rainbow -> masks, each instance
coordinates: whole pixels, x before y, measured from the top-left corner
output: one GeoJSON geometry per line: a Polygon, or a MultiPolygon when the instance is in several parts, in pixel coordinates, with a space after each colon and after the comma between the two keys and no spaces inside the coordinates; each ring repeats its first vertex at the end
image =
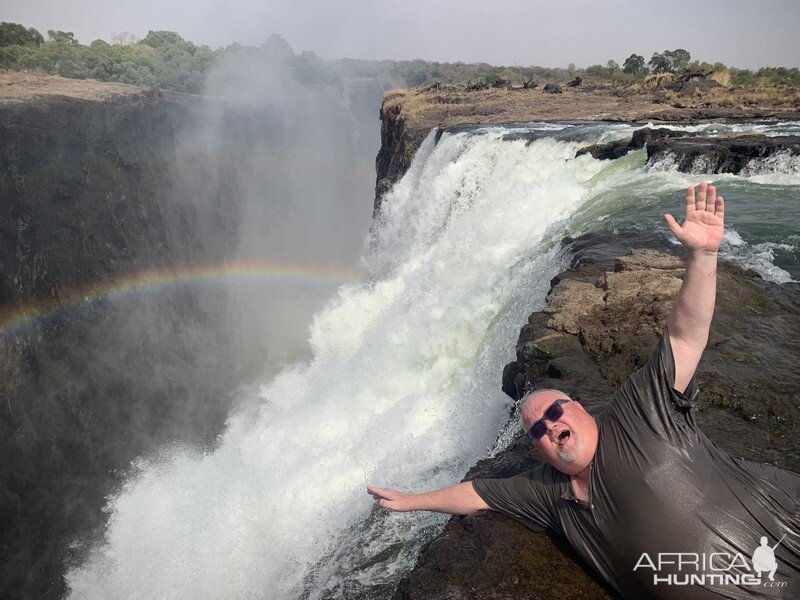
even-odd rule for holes
{"type": "Polygon", "coordinates": [[[278,280],[317,283],[340,284],[359,279],[355,270],[327,265],[309,265],[255,261],[248,261],[179,268],[161,268],[144,271],[113,280],[93,282],[82,287],[65,293],[59,298],[41,300],[22,306],[0,308],[0,333],[12,330],[39,319],[45,318],[65,309],[85,304],[163,288],[180,284],[190,283],[278,280]]]}

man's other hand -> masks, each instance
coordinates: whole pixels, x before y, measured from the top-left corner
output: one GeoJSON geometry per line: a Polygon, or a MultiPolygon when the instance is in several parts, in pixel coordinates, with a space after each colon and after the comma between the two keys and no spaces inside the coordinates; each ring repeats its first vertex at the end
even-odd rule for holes
{"type": "Polygon", "coordinates": [[[490,508],[476,492],[471,482],[463,482],[452,486],[431,492],[415,494],[408,494],[392,490],[369,486],[367,490],[378,502],[381,507],[402,512],[416,510],[425,510],[457,515],[466,515],[490,508]]]}
{"type": "Polygon", "coordinates": [[[391,490],[368,486],[367,491],[378,503],[381,507],[396,511],[403,512],[414,510],[415,508],[412,501],[414,495],[391,490]]]}

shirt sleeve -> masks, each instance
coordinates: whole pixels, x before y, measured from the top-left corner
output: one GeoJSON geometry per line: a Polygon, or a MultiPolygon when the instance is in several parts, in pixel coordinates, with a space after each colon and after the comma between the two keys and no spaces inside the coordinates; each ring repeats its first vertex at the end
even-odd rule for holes
{"type": "Polygon", "coordinates": [[[634,429],[643,426],[660,436],[671,441],[675,441],[689,430],[694,430],[694,422],[690,410],[699,392],[695,374],[683,394],[674,389],[675,373],[675,364],[667,328],[652,352],[647,363],[629,377],[616,393],[611,409],[626,429],[634,429]]]}
{"type": "Polygon", "coordinates": [[[506,515],[519,521],[529,528],[535,531],[543,531],[548,528],[559,530],[551,509],[552,502],[548,499],[544,478],[545,464],[511,478],[499,479],[477,479],[472,481],[475,491],[491,509],[506,515]]]}

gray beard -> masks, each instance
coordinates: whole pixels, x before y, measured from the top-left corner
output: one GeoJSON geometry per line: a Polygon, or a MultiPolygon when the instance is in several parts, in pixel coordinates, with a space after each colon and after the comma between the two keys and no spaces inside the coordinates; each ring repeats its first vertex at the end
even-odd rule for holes
{"type": "Polygon", "coordinates": [[[581,437],[577,437],[573,431],[570,436],[574,438],[573,445],[569,449],[561,447],[558,447],[556,451],[560,459],[567,464],[571,464],[577,461],[581,454],[584,448],[584,444],[581,437]]]}

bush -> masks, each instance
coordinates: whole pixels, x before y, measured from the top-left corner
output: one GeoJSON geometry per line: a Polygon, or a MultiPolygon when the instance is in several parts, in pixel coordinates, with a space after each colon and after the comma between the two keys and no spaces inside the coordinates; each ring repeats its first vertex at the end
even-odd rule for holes
{"type": "Polygon", "coordinates": [[[43,35],[33,28],[26,28],[20,24],[3,22],[0,25],[0,47],[13,46],[40,46],[44,41],[43,35]]]}

